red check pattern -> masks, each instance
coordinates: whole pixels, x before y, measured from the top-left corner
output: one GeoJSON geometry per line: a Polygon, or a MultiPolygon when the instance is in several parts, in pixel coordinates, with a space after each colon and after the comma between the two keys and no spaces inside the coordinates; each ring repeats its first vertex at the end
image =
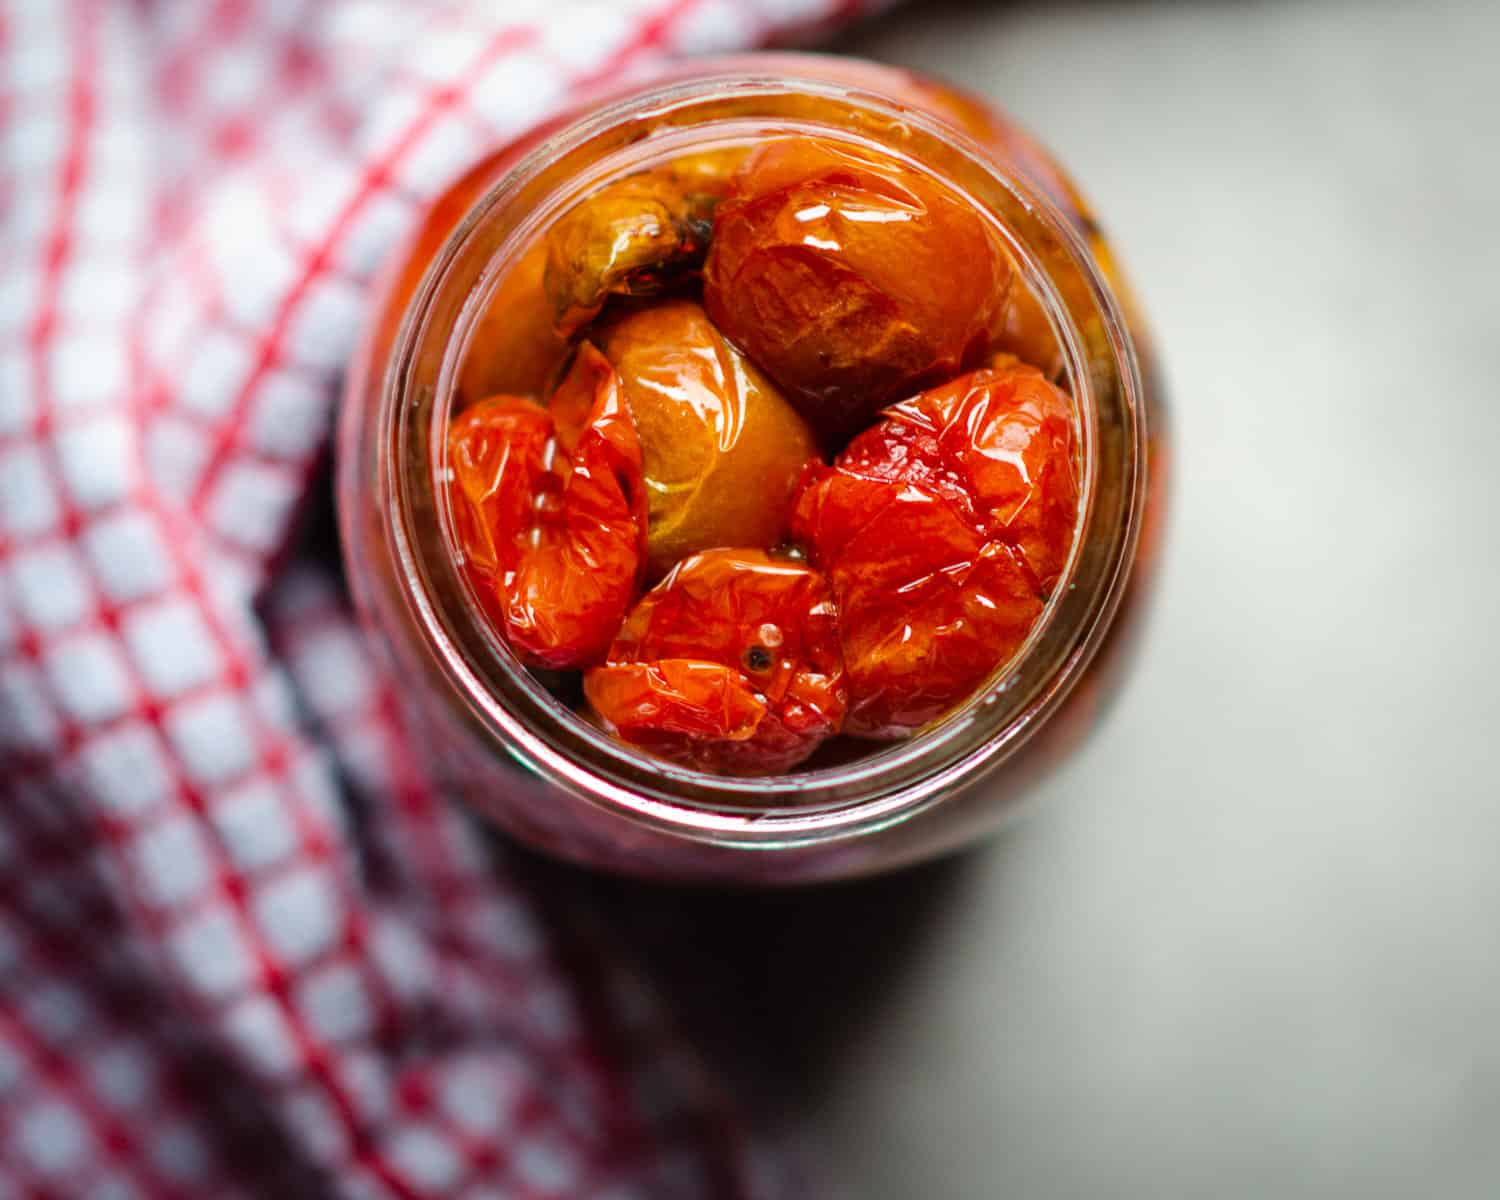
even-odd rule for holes
{"type": "Polygon", "coordinates": [[[465,166],[594,85],[670,55],[732,49],[827,29],[876,5],[859,0],[13,0],[0,7],[0,1197],[596,1197],[600,1199],[781,1196],[791,1188],[777,1157],[762,1152],[649,992],[559,896],[539,896],[426,781],[403,736],[392,687],[362,651],[328,562],[290,551],[291,532],[323,462],[333,400],[374,269],[431,197],[465,166]]]}

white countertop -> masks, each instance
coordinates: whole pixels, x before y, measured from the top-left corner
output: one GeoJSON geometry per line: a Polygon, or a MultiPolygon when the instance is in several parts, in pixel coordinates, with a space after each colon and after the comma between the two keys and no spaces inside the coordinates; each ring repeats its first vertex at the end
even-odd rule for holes
{"type": "Polygon", "coordinates": [[[805,974],[765,985],[789,1025],[806,996],[793,1113],[806,1113],[842,1196],[864,1200],[1489,1197],[1500,1194],[1500,230],[1500,4],[1099,3],[913,4],[850,42],[851,51],[947,75],[1006,106],[1059,151],[1113,233],[1159,332],[1175,403],[1176,497],[1163,589],[1140,667],[1105,728],[1046,788],[1049,799],[1021,826],[951,866],[804,902],[826,936],[767,958],[805,974]]]}

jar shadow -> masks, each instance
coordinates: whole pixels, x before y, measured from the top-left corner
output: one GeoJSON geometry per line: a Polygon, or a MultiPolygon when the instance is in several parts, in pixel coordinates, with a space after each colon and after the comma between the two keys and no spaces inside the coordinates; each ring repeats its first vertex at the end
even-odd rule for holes
{"type": "MultiPolygon", "coordinates": [[[[533,901],[581,992],[598,983],[597,963],[577,960],[599,942],[576,937],[580,921],[639,967],[690,1041],[748,1105],[780,1118],[814,1106],[839,1079],[842,1066],[928,968],[933,942],[964,915],[978,873],[997,869],[992,856],[1016,853],[1020,841],[1007,829],[973,847],[924,864],[869,878],[772,890],[721,890],[665,884],[605,875],[536,854],[482,823],[475,824],[533,901]]],[[[330,487],[325,470],[316,476],[288,557],[318,563],[341,577],[330,487]]],[[[351,789],[358,824],[372,819],[351,789]]],[[[390,865],[369,857],[366,871],[391,870],[390,865]]],[[[603,998],[583,996],[586,1006],[603,998]]]]}
{"type": "Polygon", "coordinates": [[[963,912],[962,900],[979,869],[993,870],[980,856],[1006,852],[1004,835],[973,850],[875,878],[778,891],[719,891],[678,887],[597,875],[505,846],[514,867],[526,878],[549,919],[579,901],[615,945],[638,964],[670,1008],[678,1025],[740,1098],[780,1120],[814,1106],[837,1083],[842,1068],[867,1034],[883,1025],[912,982],[920,979],[938,932],[963,912]]]}

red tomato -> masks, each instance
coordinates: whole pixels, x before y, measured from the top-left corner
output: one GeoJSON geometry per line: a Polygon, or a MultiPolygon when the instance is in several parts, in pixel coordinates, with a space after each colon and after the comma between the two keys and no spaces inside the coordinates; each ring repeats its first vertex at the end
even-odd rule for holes
{"type": "Polygon", "coordinates": [[[682,764],[717,773],[743,775],[771,774],[795,767],[841,727],[846,705],[846,691],[833,606],[824,576],[804,564],[774,559],[762,551],[719,549],[686,558],[636,605],[609,651],[607,663],[585,673],[585,695],[607,728],[625,741],[682,764]]]}
{"type": "Polygon", "coordinates": [[[969,696],[1020,649],[1057,582],[1071,547],[1078,506],[1073,412],[1070,400],[1032,367],[1010,363],[973,372],[889,408],[878,423],[855,439],[831,468],[815,473],[799,497],[793,530],[829,578],[836,602],[851,696],[845,732],[871,737],[905,736],[938,717],[969,696]]]}
{"type": "Polygon", "coordinates": [[[647,522],[639,441],[614,370],[591,344],[583,343],[573,366],[545,409],[527,398],[497,395],[460,413],[449,429],[450,500],[455,530],[468,572],[512,648],[526,663],[556,669],[580,668],[602,660],[632,601],[642,576],[647,522]]]}
{"type": "Polygon", "coordinates": [[[831,439],[844,438],[866,424],[882,406],[927,384],[936,383],[983,359],[1009,287],[1012,267],[997,238],[973,208],[936,179],[876,152],[806,138],[771,142],[754,153],[733,178],[716,214],[704,279],[704,304],[713,322],[788,392],[810,422],[831,439]]]}

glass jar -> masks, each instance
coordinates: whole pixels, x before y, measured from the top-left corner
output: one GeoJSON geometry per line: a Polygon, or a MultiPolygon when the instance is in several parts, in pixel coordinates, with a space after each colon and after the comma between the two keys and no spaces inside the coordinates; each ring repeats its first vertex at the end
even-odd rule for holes
{"type": "Polygon", "coordinates": [[[1117,687],[1140,621],[1163,515],[1163,412],[1141,322],[1088,208],[1046,153],[975,99],[900,71],[852,60],[778,53],[694,63],[566,114],[476,166],[442,196],[384,274],[363,344],[348,377],[337,445],[340,526],[353,594],[368,636],[401,680],[414,729],[439,783],[536,849],[599,868],[661,878],[756,884],[854,876],[930,857],[990,830],[1015,808],[1040,773],[1073,750],[1117,687]],[[849,762],[767,778],[727,778],[676,767],[615,742],[558,698],[518,662],[468,598],[445,522],[443,434],[458,391],[474,387],[467,350],[475,337],[510,339],[518,349],[499,369],[525,373],[527,339],[547,336],[531,303],[539,278],[538,232],[590,190],[667,158],[796,133],[864,145],[921,165],[975,204],[1001,232],[1059,355],[1058,371],[1078,406],[1082,464],[1079,526],[1070,563],[1026,646],[996,680],[932,729],[849,762]]]}

